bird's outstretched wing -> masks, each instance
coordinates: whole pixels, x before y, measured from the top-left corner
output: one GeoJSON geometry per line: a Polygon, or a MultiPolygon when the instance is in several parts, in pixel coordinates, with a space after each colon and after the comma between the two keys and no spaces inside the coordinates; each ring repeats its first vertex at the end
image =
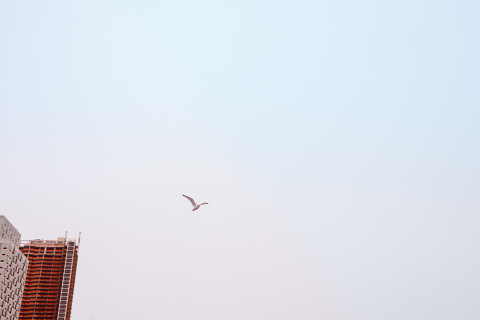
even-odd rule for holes
{"type": "Polygon", "coordinates": [[[190,199],[190,201],[195,208],[196,204],[194,200],[190,197],[185,195],[182,196],[186,197],[189,201],[190,199]]]}

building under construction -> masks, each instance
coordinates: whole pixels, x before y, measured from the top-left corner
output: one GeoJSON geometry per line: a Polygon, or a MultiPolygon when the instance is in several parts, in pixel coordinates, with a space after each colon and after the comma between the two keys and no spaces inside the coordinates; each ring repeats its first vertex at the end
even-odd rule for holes
{"type": "Polygon", "coordinates": [[[78,257],[78,248],[80,237],[78,242],[74,239],[69,239],[61,237],[56,240],[47,240],[39,239],[27,241],[22,241],[20,249],[28,259],[28,269],[24,289],[19,320],[31,320],[35,319],[50,320],[70,320],[74,286],[78,257]]]}

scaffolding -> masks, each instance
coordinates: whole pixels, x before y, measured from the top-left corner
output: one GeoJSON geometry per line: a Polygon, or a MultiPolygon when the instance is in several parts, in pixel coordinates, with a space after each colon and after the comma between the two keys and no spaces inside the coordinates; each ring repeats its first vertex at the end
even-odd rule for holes
{"type": "Polygon", "coordinates": [[[57,320],[66,320],[68,308],[69,296],[70,289],[71,285],[73,266],[75,250],[76,244],[75,246],[75,241],[67,241],[65,261],[62,283],[59,302],[59,306],[57,320]]]}

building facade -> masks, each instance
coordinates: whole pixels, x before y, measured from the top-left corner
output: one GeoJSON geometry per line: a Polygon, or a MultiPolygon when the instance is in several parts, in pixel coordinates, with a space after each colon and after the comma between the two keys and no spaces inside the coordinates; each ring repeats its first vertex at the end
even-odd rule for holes
{"type": "Polygon", "coordinates": [[[19,248],[20,240],[21,236],[17,229],[11,224],[5,216],[0,215],[0,312],[0,320],[18,320],[19,316],[25,282],[27,273],[28,261],[26,257],[19,248]]]}
{"type": "Polygon", "coordinates": [[[78,244],[76,239],[67,239],[62,237],[55,240],[43,240],[38,239],[29,241],[22,241],[20,249],[29,261],[28,269],[20,312],[19,320],[31,320],[35,319],[50,320],[70,320],[74,287],[78,257],[78,244]]]}

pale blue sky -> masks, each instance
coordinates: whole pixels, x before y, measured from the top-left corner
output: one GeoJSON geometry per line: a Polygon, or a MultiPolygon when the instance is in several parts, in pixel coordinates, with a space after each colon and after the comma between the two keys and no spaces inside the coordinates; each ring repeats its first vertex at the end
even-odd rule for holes
{"type": "Polygon", "coordinates": [[[26,239],[61,237],[64,231],[83,234],[72,320],[93,319],[340,319],[344,320],[477,319],[480,315],[480,125],[480,5],[474,1],[419,1],[392,2],[370,1],[205,1],[198,3],[183,1],[85,1],[78,3],[56,1],[4,2],[0,3],[0,208],[26,239]],[[210,203],[194,213],[181,193],[210,203]]]}

